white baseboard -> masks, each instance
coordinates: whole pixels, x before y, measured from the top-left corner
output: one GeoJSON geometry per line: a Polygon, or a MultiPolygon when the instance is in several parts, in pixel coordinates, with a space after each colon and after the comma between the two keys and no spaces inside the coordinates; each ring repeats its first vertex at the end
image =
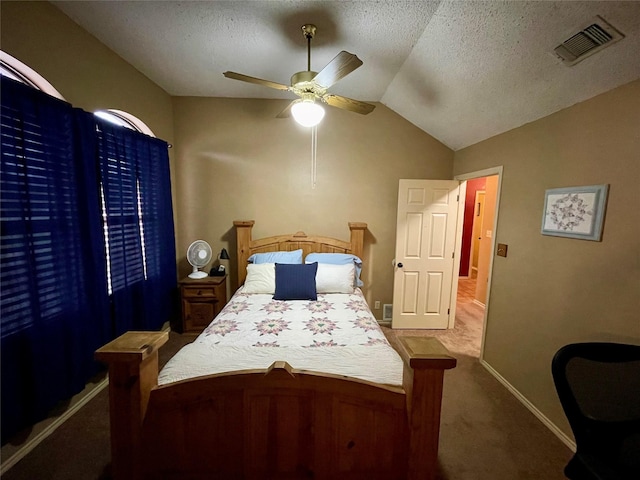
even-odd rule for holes
{"type": "Polygon", "coordinates": [[[553,433],[570,449],[574,452],[576,451],[576,443],[561,430],[547,417],[537,408],[521,393],[484,360],[480,360],[481,365],[503,385],[518,400],[532,413],[553,433]]]}

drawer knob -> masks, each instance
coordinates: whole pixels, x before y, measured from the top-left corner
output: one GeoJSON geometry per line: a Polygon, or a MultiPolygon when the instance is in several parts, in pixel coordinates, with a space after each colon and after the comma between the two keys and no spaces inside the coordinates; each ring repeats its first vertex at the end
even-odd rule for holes
{"type": "Polygon", "coordinates": [[[198,290],[197,295],[202,295],[202,291],[200,290],[198,290]]]}

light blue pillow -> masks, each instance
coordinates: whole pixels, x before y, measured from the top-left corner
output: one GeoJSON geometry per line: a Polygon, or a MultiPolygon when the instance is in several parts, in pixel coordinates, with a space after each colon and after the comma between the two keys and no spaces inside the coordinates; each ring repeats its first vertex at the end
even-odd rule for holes
{"type": "Polygon", "coordinates": [[[249,263],[257,264],[268,263],[297,264],[303,264],[302,257],[303,250],[301,249],[291,251],[279,251],[260,253],[256,253],[250,256],[248,260],[249,263]]]}
{"type": "Polygon", "coordinates": [[[311,263],[315,262],[328,264],[343,265],[353,263],[356,269],[356,286],[361,287],[365,284],[360,280],[360,275],[362,267],[362,260],[358,257],[352,254],[332,253],[311,253],[306,256],[305,263],[311,263]]]}

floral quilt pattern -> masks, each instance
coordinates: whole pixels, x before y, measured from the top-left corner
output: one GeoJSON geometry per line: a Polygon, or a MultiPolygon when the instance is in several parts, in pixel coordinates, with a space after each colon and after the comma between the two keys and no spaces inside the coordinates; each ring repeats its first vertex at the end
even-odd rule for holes
{"type": "Polygon", "coordinates": [[[205,330],[197,341],[238,346],[300,347],[366,346],[384,344],[388,343],[372,314],[360,290],[356,290],[355,294],[319,294],[316,301],[285,301],[273,300],[271,295],[237,293],[205,330]]]}
{"type": "Polygon", "coordinates": [[[165,365],[159,376],[159,383],[164,384],[195,377],[225,372],[268,368],[275,361],[284,361],[296,369],[341,375],[388,385],[402,386],[403,361],[390,345],[368,307],[360,289],[353,294],[320,294],[316,301],[276,301],[269,295],[236,293],[228,304],[194,342],[185,346],[165,365]]]}

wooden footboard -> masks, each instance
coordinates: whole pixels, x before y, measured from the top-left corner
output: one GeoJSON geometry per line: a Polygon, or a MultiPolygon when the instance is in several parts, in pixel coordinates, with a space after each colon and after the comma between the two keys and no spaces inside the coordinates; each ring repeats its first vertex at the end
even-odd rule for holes
{"type": "Polygon", "coordinates": [[[399,352],[405,362],[404,387],[391,387],[339,376],[299,371],[282,362],[275,362],[268,370],[255,370],[214,375],[158,386],[158,348],[167,341],[167,332],[129,332],[96,351],[96,358],[109,365],[112,472],[115,480],[152,478],[291,479],[435,479],[444,370],[455,367],[456,361],[434,337],[400,337],[399,352]]]}

